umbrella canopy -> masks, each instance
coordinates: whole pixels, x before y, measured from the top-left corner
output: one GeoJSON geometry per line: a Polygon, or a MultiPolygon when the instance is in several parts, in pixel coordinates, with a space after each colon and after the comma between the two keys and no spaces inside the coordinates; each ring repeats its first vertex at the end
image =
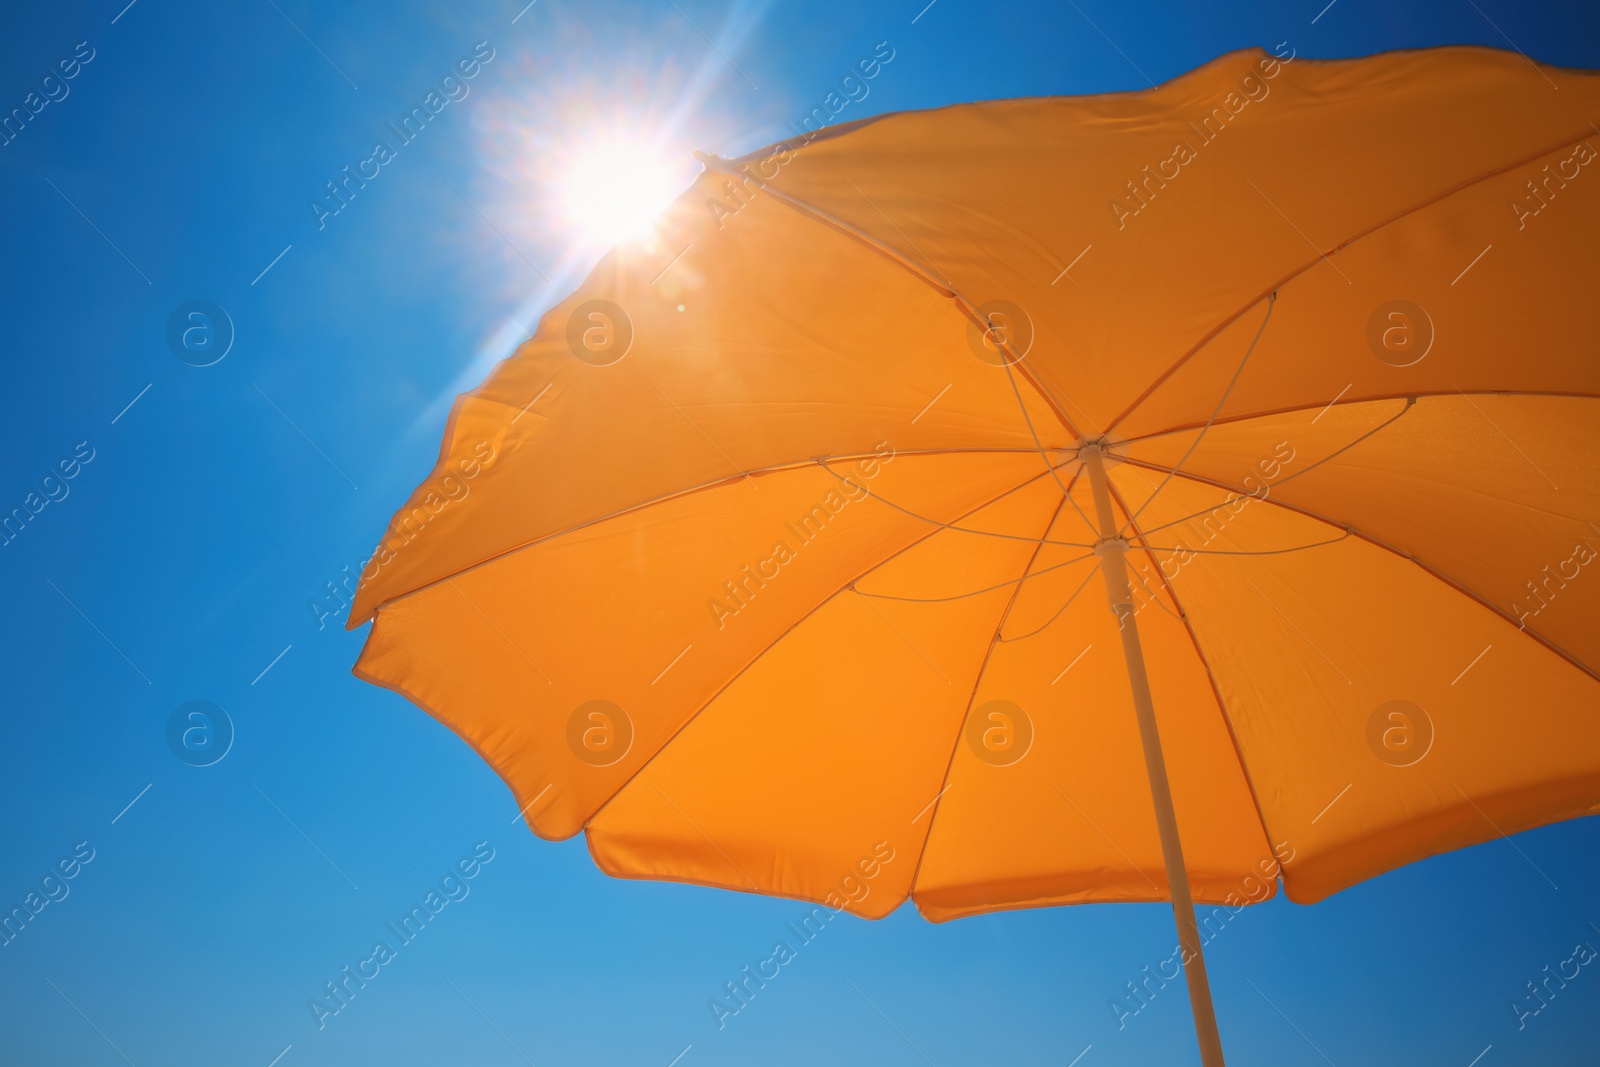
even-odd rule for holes
{"type": "Polygon", "coordinates": [[[1150,92],[982,103],[863,120],[732,161],[716,160],[660,221],[658,243],[618,247],[451,416],[438,466],[396,517],[365,571],[349,624],[375,621],[356,673],[402,693],[467,740],[507,780],[535,833],[557,840],[582,831],[605,872],[796,897],[879,918],[909,898],[931,920],[1044,904],[1175,899],[1238,904],[1284,889],[1305,903],[1412,860],[1598,809],[1600,794],[1600,438],[1597,327],[1600,79],[1466,47],[1314,63],[1286,48],[1232,54],[1150,92]]]}

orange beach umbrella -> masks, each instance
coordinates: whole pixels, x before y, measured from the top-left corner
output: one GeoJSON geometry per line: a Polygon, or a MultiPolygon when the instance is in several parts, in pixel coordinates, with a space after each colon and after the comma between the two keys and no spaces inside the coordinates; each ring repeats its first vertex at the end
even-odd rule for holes
{"type": "Polygon", "coordinates": [[[466,739],[509,784],[535,833],[556,840],[581,832],[605,872],[794,897],[881,918],[909,898],[932,921],[1009,908],[1106,901],[1172,901],[1205,1062],[1222,1063],[1192,903],[1236,905],[1284,890],[1302,903],[1435,853],[1598,810],[1600,791],[1600,363],[1595,351],[1600,275],[1600,79],[1480,48],[1451,48],[1318,63],[1285,49],[1234,53],[1150,92],[989,102],[864,120],[708,168],[658,222],[658,241],[617,247],[481,387],[457,400],[437,467],[400,512],[365,570],[349,625],[374,621],[356,673],[400,692],[466,739]]]}

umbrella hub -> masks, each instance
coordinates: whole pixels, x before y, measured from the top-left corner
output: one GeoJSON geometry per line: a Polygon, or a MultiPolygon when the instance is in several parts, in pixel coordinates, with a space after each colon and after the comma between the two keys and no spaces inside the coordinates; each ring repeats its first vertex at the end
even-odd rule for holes
{"type": "Polygon", "coordinates": [[[1083,462],[1086,468],[1091,464],[1097,462],[1103,465],[1114,465],[1121,462],[1121,457],[1115,449],[1115,443],[1106,436],[1083,439],[1074,449],[1063,450],[1075,452],[1079,460],[1083,462]]]}
{"type": "Polygon", "coordinates": [[[1097,557],[1104,558],[1108,555],[1113,554],[1120,556],[1125,555],[1129,547],[1129,541],[1125,538],[1114,537],[1103,539],[1095,543],[1093,550],[1097,557]]]}
{"type": "Polygon", "coordinates": [[[1080,445],[1077,450],[1080,457],[1086,460],[1093,456],[1104,458],[1106,452],[1107,440],[1103,436],[1085,439],[1080,445]]]}

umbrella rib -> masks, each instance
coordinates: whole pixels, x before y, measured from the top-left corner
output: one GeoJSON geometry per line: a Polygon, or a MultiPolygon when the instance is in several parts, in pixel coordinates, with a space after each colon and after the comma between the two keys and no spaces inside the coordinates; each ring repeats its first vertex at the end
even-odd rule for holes
{"type": "MultiPolygon", "coordinates": [[[[1008,638],[1000,635],[997,640],[1001,643],[1012,643],[1030,638],[1042,632],[1055,622],[1076,599],[1098,571],[1096,567],[1091,567],[1080,584],[1057,611],[1043,624],[1028,633],[1008,638]]],[[[1075,560],[1069,562],[1081,562],[1081,560],[1075,560]]],[[[1034,574],[1045,573],[1041,571],[1034,574]]],[[[1085,559],[1093,557],[1082,557],[1085,559]]]]}
{"type": "MultiPolygon", "coordinates": [[[[1413,398],[1417,399],[1459,395],[1474,396],[1502,396],[1600,400],[1600,394],[1587,392],[1565,391],[1485,389],[1441,390],[1410,390],[1405,392],[1366,395],[1343,401],[1343,406],[1348,408],[1354,405],[1413,398]]],[[[1313,410],[1326,410],[1331,404],[1319,400],[1313,403],[1301,404],[1217,418],[1211,425],[1220,426],[1313,410]]],[[[1132,445],[1199,428],[1204,423],[1192,422],[1115,441],[1115,447],[1120,450],[1132,445]]]]}
{"type": "Polygon", "coordinates": [[[1174,471],[1169,473],[1137,510],[1129,515],[1129,526],[1133,524],[1137,518],[1155,499],[1199,446],[1222,410],[1248,363],[1272,316],[1278,294],[1274,291],[1268,298],[1266,313],[1257,331],[1210,417],[1174,467],[1174,471]]]}
{"type": "MultiPolygon", "coordinates": [[[[1123,496],[1108,478],[1107,485],[1110,494],[1116,505],[1128,519],[1125,529],[1130,530],[1134,536],[1130,539],[1138,542],[1161,578],[1163,585],[1176,606],[1177,599],[1154,553],[1156,546],[1151,545],[1146,534],[1138,525],[1136,517],[1123,496]]],[[[1137,577],[1159,607],[1174,619],[1181,618],[1180,614],[1167,606],[1150,588],[1142,573],[1136,573],[1137,577]]]]}
{"type": "MultiPolygon", "coordinates": [[[[1409,412],[1416,403],[1415,398],[1408,397],[1405,406],[1396,414],[1360,436],[1355,440],[1306,467],[1278,480],[1271,488],[1275,488],[1306,474],[1348,451],[1393,423],[1409,412]]],[[[1212,508],[1148,529],[1147,533],[1158,532],[1189,521],[1202,515],[1209,514],[1212,508]]],[[[1182,473],[1174,467],[1168,474],[1168,482],[1172,476],[1182,473]]],[[[1248,495],[1253,498],[1265,499],[1270,493],[1257,497],[1253,493],[1248,495]]],[[[1236,494],[1241,500],[1246,494],[1236,494]]],[[[1230,502],[1224,501],[1223,507],[1230,502]]],[[[1344,527],[1348,532],[1348,525],[1344,527]]]]}
{"type": "MultiPolygon", "coordinates": [[[[1008,383],[1028,431],[1041,458],[1062,492],[1065,500],[1071,504],[1092,531],[1095,527],[1073,498],[1066,485],[1062,483],[1040,438],[1016,382],[1016,377],[1012,372],[1012,364],[1021,360],[1025,354],[1017,354],[1015,361],[1006,359],[1002,353],[1002,366],[1006,373],[1008,383]]],[[[845,176],[845,181],[906,241],[912,246],[931,269],[933,278],[954,297],[964,300],[952,282],[939,270],[933,260],[851,180],[845,176]]],[[[1003,344],[1006,351],[1014,351],[1008,341],[1003,340],[1003,335],[995,335],[995,341],[997,352],[1003,344]]],[[[986,317],[985,337],[990,336],[994,326],[986,317]]],[[[1039,383],[1030,379],[1030,383],[1042,393],[1039,383]]]]}
{"type": "MultiPolygon", "coordinates": [[[[1244,756],[1229,712],[1213,670],[1179,596],[1157,561],[1148,551],[1148,540],[1136,522],[1130,521],[1134,535],[1150,556],[1162,584],[1177,610],[1175,617],[1182,623],[1209,682],[1216,705],[1228,734],[1242,776],[1248,789],[1264,840],[1271,846],[1271,838],[1266,827],[1266,820],[1257,789],[1244,756]]],[[[1107,485],[1111,495],[1125,514],[1129,514],[1128,505],[1113,482],[1107,479],[1107,485]]]]}
{"type": "MultiPolygon", "coordinates": [[[[1536,641],[1596,681],[1600,681],[1600,672],[1535,630],[1521,623],[1486,597],[1400,548],[1370,534],[1306,508],[1267,496],[1259,499],[1333,527],[1348,530],[1350,535],[1407,560],[1536,641]]],[[[1233,491],[1229,485],[1189,472],[1181,472],[1180,476],[1194,482],[1227,491],[1233,491]]],[[[1123,462],[1160,472],[1166,469],[1159,465],[1122,456],[1123,462]]]]}
{"type": "MultiPolygon", "coordinates": [[[[1271,293],[1280,290],[1291,281],[1353,244],[1457,194],[1558,151],[1574,143],[1574,138],[1566,138],[1531,155],[1465,180],[1350,237],[1292,270],[1220,322],[1159,376],[1120,413],[1112,421],[1104,432],[1108,435],[1182,367],[1226,329],[1271,293]]],[[[1588,135],[1580,132],[1578,139],[1588,135]]]]}
{"type": "MultiPolygon", "coordinates": [[[[963,533],[1038,544],[1048,544],[1062,547],[1093,548],[1092,544],[1088,543],[1029,538],[1021,535],[971,529],[946,523],[921,515],[891,501],[879,494],[874,493],[863,485],[855,483],[833,471],[825,462],[818,460],[818,464],[831,475],[846,485],[863,492],[868,496],[908,516],[953,532],[963,533]]],[[[1055,478],[1055,467],[1047,471],[1055,478]]],[[[1070,496],[1063,485],[1064,496],[1070,496]]],[[[1062,485],[1057,477],[1057,484],[1062,485]]]]}
{"type": "Polygon", "coordinates": [[[1011,371],[1011,365],[1008,361],[1004,367],[1014,397],[1036,447],[1047,468],[1062,491],[1067,503],[1070,503],[1079,516],[1090,530],[1092,537],[1098,530],[1073,497],[1068,486],[1063,485],[1040,439],[1022,398],[1014,376],[1011,371]]]}
{"type": "MultiPolygon", "coordinates": [[[[761,190],[804,215],[833,228],[898,264],[934,289],[954,300],[964,316],[983,331],[993,327],[969,299],[955,287],[922,267],[897,250],[856,226],[768,183],[756,179],[761,190]]],[[[1037,394],[1069,433],[1081,440],[1083,436],[1063,410],[1032,375],[1024,369],[1024,375],[1037,394]]],[[[728,166],[728,161],[713,157],[704,157],[700,161],[710,169],[747,178],[751,177],[739,168],[728,166]]],[[[1000,341],[1009,351],[1011,347],[1009,341],[1000,341]]]]}
{"type": "Polygon", "coordinates": [[[1093,553],[1087,553],[1081,556],[1026,574],[1022,578],[1011,580],[976,590],[947,597],[927,598],[909,597],[862,591],[852,583],[851,590],[859,595],[872,599],[880,599],[916,603],[946,603],[967,599],[1014,585],[1020,586],[1026,580],[1094,558],[1093,553]]]}
{"type": "MultiPolygon", "coordinates": [[[[497,552],[479,561],[428,581],[375,605],[357,624],[375,616],[382,608],[406,599],[452,578],[462,576],[513,554],[612,520],[671,501],[735,484],[750,476],[801,470],[810,465],[846,462],[855,460],[881,458],[877,452],[860,452],[788,461],[750,470],[685,487],[642,502],[625,506],[610,512],[540,536],[497,552]]],[[[1034,452],[1029,448],[952,448],[896,451],[896,456],[932,456],[982,454],[1020,455],[1034,452]]]]}
{"type": "MultiPolygon", "coordinates": [[[[911,511],[880,496],[876,496],[864,487],[834,473],[843,483],[864,493],[909,516],[950,531],[1043,545],[1063,547],[1093,548],[1088,544],[1047,539],[1040,540],[1019,535],[979,530],[943,523],[911,511]]],[[[1252,551],[1193,549],[1183,546],[1161,546],[1147,545],[1147,550],[1174,553],[1238,556],[1260,556],[1286,554],[1325,546],[1346,539],[1350,534],[1346,529],[1340,536],[1308,544],[1279,549],[1252,551]]],[[[973,597],[1028,580],[1025,578],[1004,582],[965,593],[933,598],[907,597],[853,590],[864,596],[880,599],[922,603],[944,603],[973,597]]],[[[1034,577],[1092,558],[1092,553],[1073,558],[1032,573],[1034,577]]],[[[1070,485],[1075,483],[1076,473],[1070,485]]]]}
{"type": "MultiPolygon", "coordinates": [[[[949,597],[929,598],[907,597],[861,591],[853,582],[851,589],[864,597],[919,603],[947,603],[980,595],[1013,585],[1020,587],[1028,579],[1084,561],[1092,557],[1092,553],[1076,557],[1037,571],[1031,571],[1032,560],[1021,578],[949,597]]],[[[1068,492],[1076,482],[1080,469],[1068,483],[1068,492]]],[[[1036,541],[1035,560],[1039,550],[1046,542],[1036,541]]],[[[1046,535],[1053,526],[1055,517],[1045,529],[1046,535]]],[[[1064,504],[1057,506],[1057,515],[1064,504]]],[[[1004,643],[1006,639],[998,638],[1004,643]]]]}
{"type": "Polygon", "coordinates": [[[847,184],[883,218],[926,262],[932,274],[942,286],[954,294],[956,291],[954,285],[943,274],[931,258],[896,224],[852,181],[846,176],[841,175],[847,184]]]}
{"type": "MultiPolygon", "coordinates": [[[[614,799],[648,768],[698,716],[782,640],[824,607],[852,588],[856,582],[933,537],[942,531],[936,529],[930,531],[891,553],[853,577],[804,613],[758,651],[720,687],[703,701],[700,705],[646,760],[618,785],[611,795],[591,814],[584,820],[583,827],[586,832],[614,799]]],[[[976,505],[956,518],[963,519],[984,509],[1044,478],[1040,472],[976,505]]]]}
{"type": "Polygon", "coordinates": [[[1243,557],[1254,557],[1290,554],[1339,543],[1353,535],[1349,528],[1342,528],[1340,535],[1323,540],[1279,549],[1261,550],[1223,550],[1193,549],[1182,545],[1170,546],[1160,546],[1146,543],[1145,547],[1148,553],[1164,552],[1176,555],[1182,554],[1243,557]]]}
{"type": "MultiPolygon", "coordinates": [[[[943,788],[930,804],[933,810],[907,890],[908,898],[914,897],[922,863],[932,836],[942,798],[953,784],[950,777],[954,761],[965,725],[995,649],[1000,642],[1000,635],[1020,594],[1023,584],[1044,546],[1044,541],[1040,540],[1035,546],[997,623],[991,640],[985,651],[983,659],[975,673],[973,685],[965,708],[958,722],[943,778],[943,788]]],[[[1066,501],[1056,505],[1043,529],[1041,537],[1048,534],[1059,518],[1066,501]]]]}

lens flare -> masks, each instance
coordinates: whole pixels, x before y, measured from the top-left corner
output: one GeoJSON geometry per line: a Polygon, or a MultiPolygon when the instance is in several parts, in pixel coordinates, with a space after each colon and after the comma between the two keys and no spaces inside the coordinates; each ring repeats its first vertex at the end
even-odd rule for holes
{"type": "Polygon", "coordinates": [[[669,165],[648,140],[619,137],[584,146],[564,166],[557,195],[563,220],[587,242],[609,246],[650,237],[653,223],[683,187],[681,168],[669,165]]]}

